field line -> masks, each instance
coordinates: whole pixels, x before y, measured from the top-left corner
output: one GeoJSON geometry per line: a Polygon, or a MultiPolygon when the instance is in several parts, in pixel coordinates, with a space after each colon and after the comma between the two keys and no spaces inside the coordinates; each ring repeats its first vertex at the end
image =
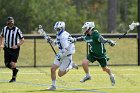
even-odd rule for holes
{"type": "MultiPolygon", "coordinates": [[[[44,73],[32,72],[21,72],[17,74],[30,74],[28,75],[35,74],[46,74],[44,73]]],[[[70,74],[72,73],[66,75],[73,75],[77,76],[77,75],[81,76],[86,75],[81,73],[82,74],[70,74]]],[[[125,76],[129,75],[127,76],[139,75],[137,74],[123,74],[122,72],[122,75],[127,75],[125,76]]],[[[11,74],[11,72],[0,72],[0,74],[11,74]]],[[[102,74],[93,74],[93,77],[95,75],[99,76],[97,75],[102,76],[103,74],[103,76],[108,74],[104,74],[100,73],[102,74]]],[[[120,73],[120,75],[121,75],[121,74],[120,73]]]]}

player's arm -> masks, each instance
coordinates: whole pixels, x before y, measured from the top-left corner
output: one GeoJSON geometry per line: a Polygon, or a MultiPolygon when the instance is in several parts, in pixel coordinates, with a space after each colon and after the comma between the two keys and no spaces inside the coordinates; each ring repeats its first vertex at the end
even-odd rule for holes
{"type": "Polygon", "coordinates": [[[1,35],[0,38],[0,52],[1,50],[4,46],[4,39],[1,35]]]}
{"type": "Polygon", "coordinates": [[[104,44],[107,43],[111,45],[109,46],[113,46],[117,44],[112,40],[105,39],[105,38],[100,35],[98,39],[98,41],[104,44]]]}
{"type": "Polygon", "coordinates": [[[68,40],[69,41],[72,43],[76,43],[76,41],[81,40],[85,40],[85,36],[79,36],[81,37],[76,37],[72,38],[74,37],[69,37],[68,40]]]}
{"type": "Polygon", "coordinates": [[[24,42],[24,38],[22,38],[18,41],[20,42],[17,44],[18,47],[22,45],[24,42]]]}
{"type": "Polygon", "coordinates": [[[50,37],[47,39],[48,43],[49,43],[54,46],[58,45],[57,44],[57,40],[56,39],[54,40],[50,38],[52,37],[50,37]]]}
{"type": "Polygon", "coordinates": [[[2,48],[4,47],[4,43],[3,32],[3,28],[1,33],[0,34],[0,51],[1,49],[2,48]]]}

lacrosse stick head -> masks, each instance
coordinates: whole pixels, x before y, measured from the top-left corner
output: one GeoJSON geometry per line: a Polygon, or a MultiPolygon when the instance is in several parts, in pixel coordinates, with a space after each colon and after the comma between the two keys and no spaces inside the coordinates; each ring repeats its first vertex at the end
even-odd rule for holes
{"type": "Polygon", "coordinates": [[[38,32],[42,35],[44,35],[45,34],[43,29],[42,25],[39,25],[38,30],[38,32]]]}
{"type": "Polygon", "coordinates": [[[140,23],[138,22],[134,22],[134,20],[131,24],[130,26],[129,24],[129,29],[132,30],[134,30],[134,28],[140,25],[140,23]]]}

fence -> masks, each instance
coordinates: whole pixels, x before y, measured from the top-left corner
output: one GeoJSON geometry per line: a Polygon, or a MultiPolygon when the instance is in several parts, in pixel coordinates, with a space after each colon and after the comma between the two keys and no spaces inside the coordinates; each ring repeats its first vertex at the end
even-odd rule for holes
{"type": "MultiPolygon", "coordinates": [[[[21,47],[21,53],[19,57],[19,62],[17,64],[18,66],[25,67],[31,67],[46,66],[50,66],[52,64],[55,54],[54,56],[53,52],[50,47],[49,44],[47,44],[43,37],[44,36],[38,36],[24,35],[25,39],[25,43],[21,47]]],[[[130,35],[126,35],[124,38],[130,39],[129,40],[130,41],[127,43],[128,40],[127,40],[123,39],[119,41],[120,43],[125,44],[122,46],[127,46],[127,44],[129,43],[132,45],[128,45],[129,49],[128,47],[129,50],[124,49],[120,46],[119,45],[114,48],[110,49],[112,47],[107,46],[107,48],[109,51],[109,53],[108,53],[111,57],[111,59],[109,65],[138,65],[138,55],[137,50],[138,52],[137,45],[137,36],[136,34],[132,34],[130,35]],[[134,49],[131,49],[132,48],[134,49]]],[[[79,42],[75,44],[76,46],[76,50],[77,50],[73,57],[74,57],[74,61],[79,65],[81,64],[82,59],[84,59],[88,50],[87,44],[80,40],[79,42]]],[[[108,38],[112,38],[112,39],[121,37],[121,35],[103,34],[102,35],[103,37],[108,38]]],[[[72,35],[72,37],[78,37],[83,35],[72,35]]],[[[49,35],[53,38],[55,38],[55,35],[49,35]]],[[[0,57],[2,58],[1,61],[3,61],[3,58],[1,54],[0,57]]],[[[5,65],[1,63],[1,67],[3,67],[5,65]]],[[[94,65],[98,65],[96,62],[94,65]]]]}

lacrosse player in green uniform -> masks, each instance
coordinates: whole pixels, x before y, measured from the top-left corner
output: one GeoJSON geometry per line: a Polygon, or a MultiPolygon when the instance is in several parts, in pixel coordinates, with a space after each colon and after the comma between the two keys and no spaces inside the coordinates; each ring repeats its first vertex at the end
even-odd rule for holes
{"type": "Polygon", "coordinates": [[[85,59],[83,60],[82,65],[84,70],[86,74],[84,78],[80,80],[80,82],[84,82],[91,79],[91,75],[89,73],[89,69],[88,64],[89,66],[89,61],[93,63],[93,62],[98,61],[103,70],[104,71],[108,73],[109,74],[112,85],[116,84],[115,83],[114,73],[113,75],[111,71],[107,66],[107,64],[109,59],[106,55],[106,50],[104,46],[105,43],[109,43],[111,45],[109,46],[114,46],[115,44],[115,42],[111,40],[108,40],[102,37],[99,33],[95,28],[95,26],[94,22],[87,22],[83,25],[82,30],[84,33],[86,35],[81,37],[69,39],[71,42],[75,42],[77,38],[78,39],[82,39],[81,38],[85,40],[88,44],[90,46],[89,51],[89,53],[85,59]]]}

